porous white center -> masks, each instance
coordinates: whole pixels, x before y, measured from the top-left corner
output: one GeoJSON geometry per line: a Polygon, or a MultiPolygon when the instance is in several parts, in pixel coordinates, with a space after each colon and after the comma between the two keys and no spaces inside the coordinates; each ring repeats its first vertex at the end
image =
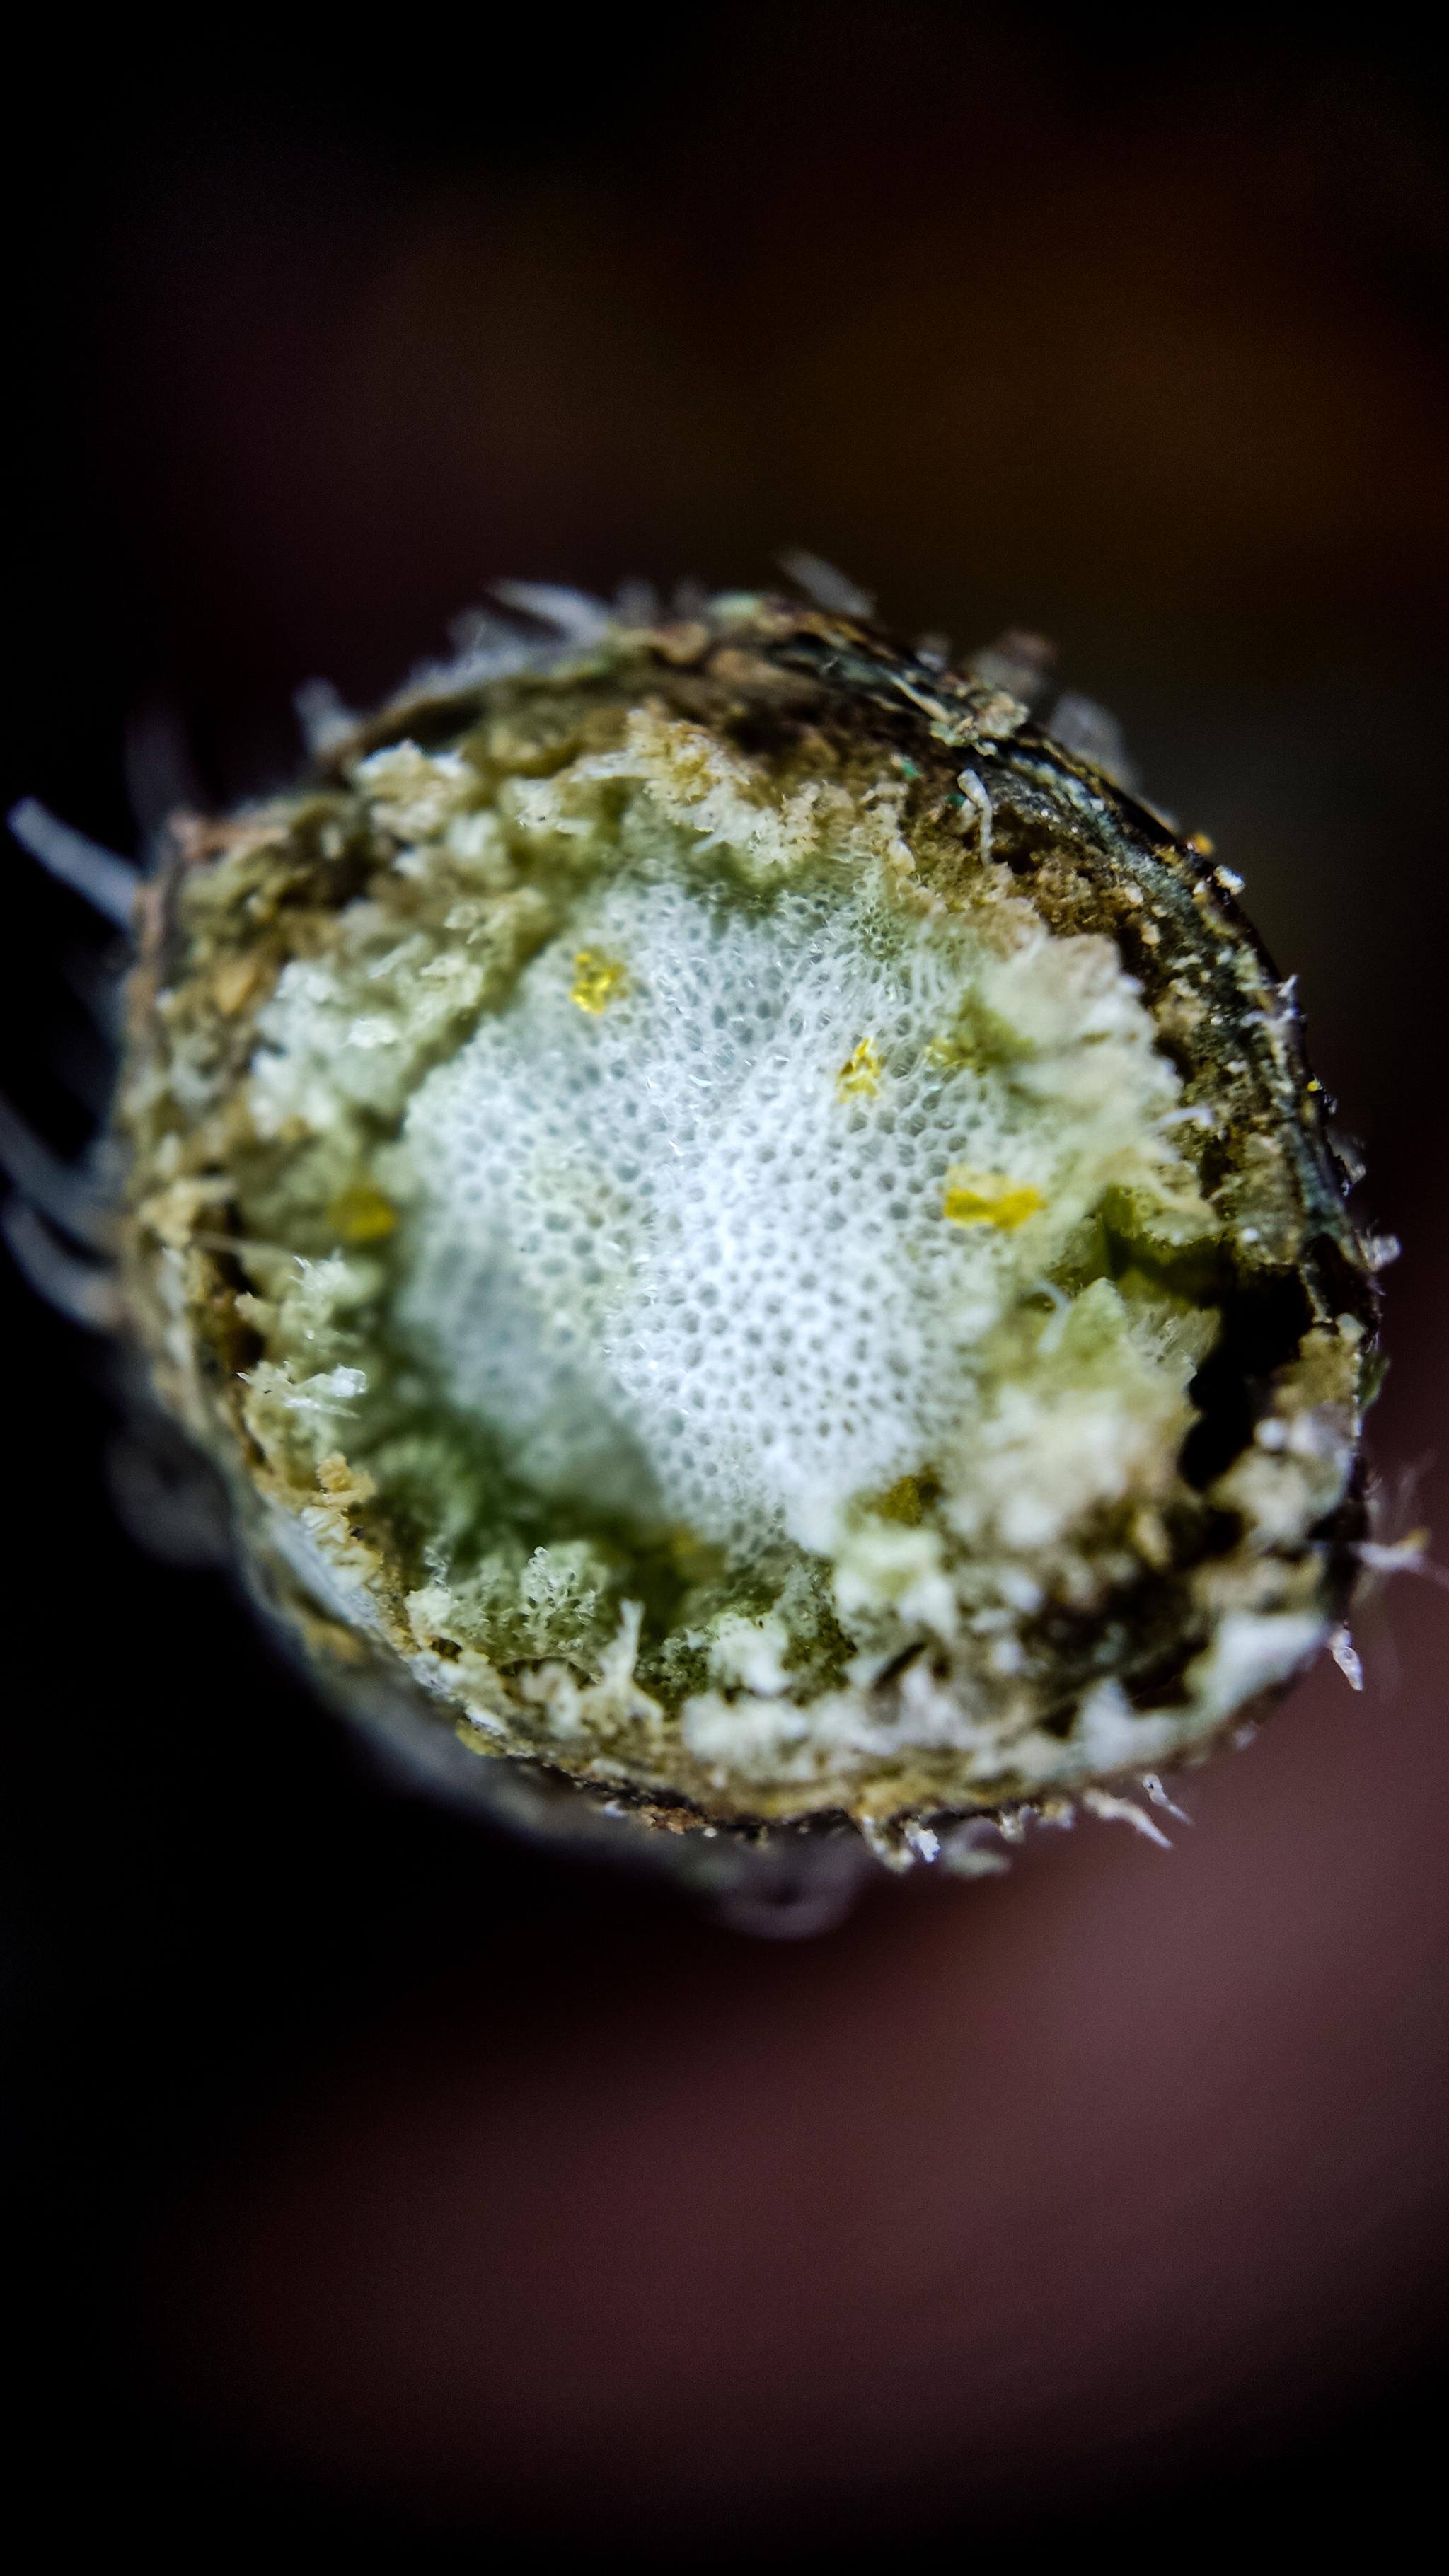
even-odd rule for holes
{"type": "Polygon", "coordinates": [[[494,1428],[519,1473],[545,1491],[680,1524],[745,1553],[780,1535],[823,1548],[846,1505],[958,1450],[981,1403],[978,1361],[985,1336],[1042,1278],[1108,1183],[1172,1161],[1157,1133],[1178,1085],[1110,942],[1034,935],[993,955],[963,919],[886,922],[864,895],[797,888],[753,909],[695,875],[623,875],[595,891],[521,976],[508,1003],[415,1093],[393,1166],[413,1209],[397,1324],[439,1373],[452,1400],[494,1428]],[[962,1039],[968,1005],[1003,1041],[983,1049],[962,1039]]]}

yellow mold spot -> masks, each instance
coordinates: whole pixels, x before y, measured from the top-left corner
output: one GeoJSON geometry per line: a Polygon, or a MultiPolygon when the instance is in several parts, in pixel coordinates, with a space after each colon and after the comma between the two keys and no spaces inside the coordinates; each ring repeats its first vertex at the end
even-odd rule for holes
{"type": "Polygon", "coordinates": [[[842,1100],[877,1096],[882,1061],[872,1039],[866,1037],[861,1040],[839,1072],[837,1078],[837,1093],[842,1100]]]}
{"type": "Polygon", "coordinates": [[[380,1240],[394,1232],[397,1222],[396,1211],[382,1193],[370,1184],[357,1184],[344,1189],[332,1202],[327,1211],[327,1222],[333,1233],[345,1243],[359,1244],[380,1240]]]}
{"type": "Polygon", "coordinates": [[[999,1174],[975,1170],[965,1166],[953,1166],[947,1172],[942,1214],[958,1225],[988,1224],[1003,1230],[1014,1229],[1047,1204],[1039,1190],[999,1174]]]}
{"type": "Polygon", "coordinates": [[[599,951],[583,950],[576,953],[574,961],[576,972],[569,999],[589,1015],[599,1015],[627,983],[627,970],[622,962],[599,951]]]}

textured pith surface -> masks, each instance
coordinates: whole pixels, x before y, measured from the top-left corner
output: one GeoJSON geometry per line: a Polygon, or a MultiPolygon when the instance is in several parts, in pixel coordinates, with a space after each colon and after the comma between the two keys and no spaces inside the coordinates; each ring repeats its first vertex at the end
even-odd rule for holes
{"type": "Polygon", "coordinates": [[[602,637],[587,655],[516,675],[442,678],[339,751],[332,775],[286,804],[193,832],[152,919],[152,962],[137,980],[125,1114],[137,1155],[131,1291],[165,1397],[228,1472],[253,1567],[336,1687],[380,1671],[472,1744],[725,1821],[846,1811],[872,1823],[1056,1796],[1190,1749],[1309,1657],[1339,1614],[1352,1575],[1353,1475],[1374,1306],[1285,997],[1204,861],[1038,733],[1011,698],[931,672],[845,621],[731,600],[694,628],[602,637]]]}
{"type": "Polygon", "coordinates": [[[1156,1127],[1176,1085],[1113,958],[1088,941],[1055,943],[1002,962],[908,931],[894,955],[872,956],[863,906],[784,897],[762,916],[731,916],[672,886],[628,886],[595,903],[524,971],[516,998],[420,1087],[404,1127],[397,1178],[417,1177],[423,1204],[401,1312],[438,1351],[452,1395],[517,1442],[521,1471],[546,1489],[588,1488],[606,1429],[618,1428],[611,1490],[621,1504],[677,1519],[748,1557],[780,1534],[818,1545],[851,1502],[941,1457],[964,1433],[978,1345],[1156,1127]],[[1006,1045],[1034,1018],[1056,1042],[1021,1065],[972,1062],[954,1032],[969,1001],[994,1015],[1006,1045]],[[631,961],[625,989],[596,1017],[578,1006],[574,937],[631,961]],[[1005,1192],[964,1223],[946,1215],[952,1166],[1004,1174],[1037,1205],[1019,1219],[1005,1192]],[[875,1053],[868,1076],[841,1073],[863,1043],[875,1053]]]}

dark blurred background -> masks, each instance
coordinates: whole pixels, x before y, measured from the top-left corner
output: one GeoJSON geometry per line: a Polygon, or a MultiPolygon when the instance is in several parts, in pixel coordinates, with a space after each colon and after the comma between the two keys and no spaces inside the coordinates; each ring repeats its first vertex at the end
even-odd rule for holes
{"type": "MultiPolygon", "coordinates": [[[[6,1973],[20,2472],[57,2538],[88,2523],[217,2556],[298,2536],[421,2562],[574,2542],[703,2555],[933,2539],[991,2565],[1039,2544],[1185,2549],[1395,2535],[1438,2472],[1449,2283],[1445,1599],[1405,1582],[1362,1622],[1369,1692],[1317,1674],[1245,1757],[1194,1775],[1171,1857],[1097,1824],[1029,1849],[1009,1880],[886,1888],[818,1945],[745,1944],[652,1892],[559,1866],[383,1792],[259,1644],[220,1576],[159,1568],[119,1533],[104,1493],[114,1415],[96,1352],[7,1274],[6,1973]]],[[[6,336],[14,358],[5,780],[116,847],[136,845],[126,781],[184,738],[204,796],[222,802],[281,781],[299,758],[291,691],[320,672],[361,705],[429,653],[491,578],[762,584],[788,544],[837,560],[903,632],[947,629],[964,650],[1015,624],[1056,638],[1064,677],[1121,716],[1148,793],[1218,842],[1282,966],[1300,970],[1316,1064],[1369,1153],[1364,1215],[1402,1234],[1376,1454],[1391,1473],[1431,1453],[1446,1412],[1443,1080],[1449,205],[1444,78],[1428,42],[1389,16],[1296,32],[1216,14],[1150,37],[1083,14],[844,4],[563,23],[501,13],[317,34],[260,18],[213,28],[205,63],[126,32],[36,48],[12,99],[6,336]]],[[[99,935],[11,846],[0,1076],[33,1124],[78,1148],[106,1083],[66,980],[99,935]]]]}

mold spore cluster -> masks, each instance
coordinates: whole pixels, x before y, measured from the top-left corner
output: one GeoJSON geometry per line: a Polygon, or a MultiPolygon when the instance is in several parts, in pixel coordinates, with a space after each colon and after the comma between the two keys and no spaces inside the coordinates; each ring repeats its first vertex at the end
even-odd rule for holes
{"type": "MultiPolygon", "coordinates": [[[[1224,1209],[1251,1214],[1235,1165],[1214,1202],[1216,1110],[1126,961],[1110,904],[1054,908],[991,842],[990,756],[1025,723],[1025,708],[979,707],[979,768],[857,716],[767,658],[789,621],[756,602],[652,638],[617,632],[545,677],[431,696],[341,749],[332,776],[288,803],[197,832],[174,878],[126,1096],[138,1161],[132,1288],[166,1397],[228,1471],[255,1561],[330,1674],[380,1666],[474,1745],[726,1820],[846,1811],[868,1821],[1055,1795],[1191,1746],[1313,1652],[1333,1614],[1325,1523],[1344,1502],[1355,1449],[1362,1316],[1302,1313],[1274,1353],[1258,1429],[1205,1479],[1184,1470],[1212,1355],[1234,1331],[1224,1209]]],[[[1284,1158],[1260,1151],[1280,1233],[1284,1158]]]]}

